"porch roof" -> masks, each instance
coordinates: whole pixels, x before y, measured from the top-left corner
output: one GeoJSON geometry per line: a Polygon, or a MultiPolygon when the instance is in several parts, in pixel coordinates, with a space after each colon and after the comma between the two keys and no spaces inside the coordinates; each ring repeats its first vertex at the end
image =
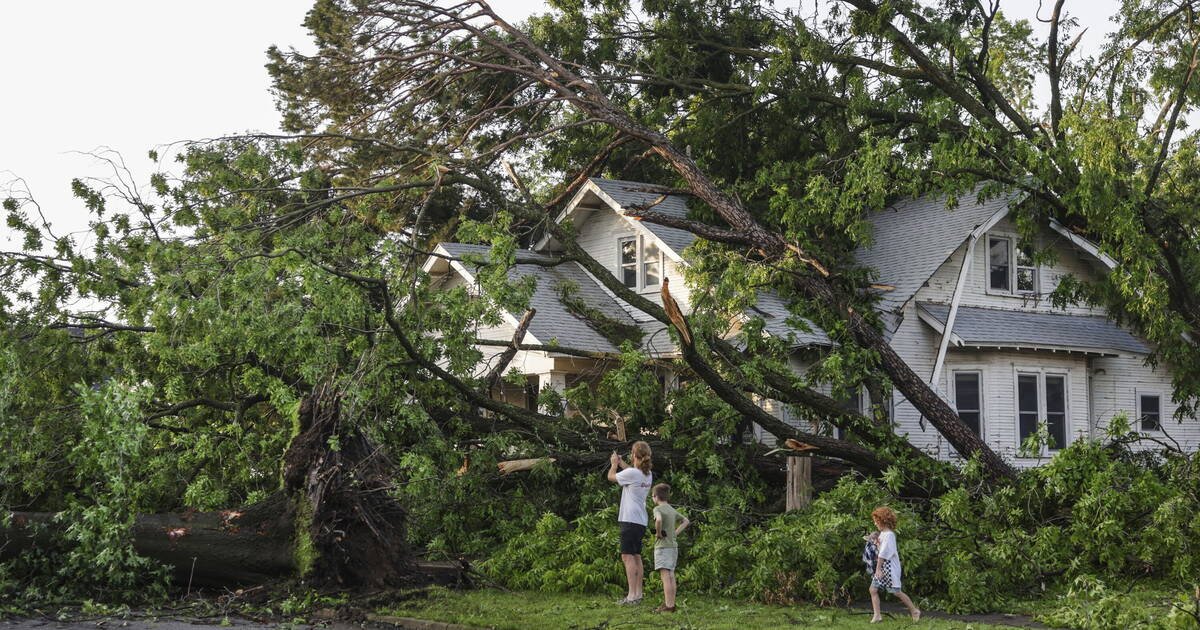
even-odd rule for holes
{"type": "MultiPolygon", "coordinates": [[[[1117,353],[1149,354],[1150,350],[1142,341],[1104,317],[996,309],[960,306],[954,323],[952,341],[955,346],[966,347],[1015,349],[1038,349],[1111,355],[1117,353]]],[[[943,331],[950,307],[944,304],[921,302],[916,305],[917,313],[925,323],[938,332],[943,331]]]]}

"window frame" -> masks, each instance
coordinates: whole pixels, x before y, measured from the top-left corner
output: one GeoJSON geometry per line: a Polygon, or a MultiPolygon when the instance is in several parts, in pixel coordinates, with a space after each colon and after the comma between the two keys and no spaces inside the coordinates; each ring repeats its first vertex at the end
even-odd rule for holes
{"type": "Polygon", "coordinates": [[[655,291],[660,290],[665,273],[665,256],[662,247],[657,243],[651,243],[651,246],[658,251],[654,261],[649,259],[645,256],[646,247],[645,237],[639,238],[638,263],[640,291],[655,291]],[[647,285],[646,280],[646,269],[649,264],[658,264],[658,282],[652,286],[647,285]]]}
{"type": "Polygon", "coordinates": [[[638,274],[640,254],[640,238],[635,235],[618,237],[616,247],[616,272],[617,279],[625,286],[637,290],[640,286],[638,274]],[[634,243],[633,261],[630,263],[625,262],[624,257],[626,243],[634,243]],[[626,268],[632,266],[634,274],[634,286],[626,285],[625,274],[626,268]]]}
{"type": "Polygon", "coordinates": [[[646,235],[634,235],[617,237],[616,254],[616,272],[617,280],[625,286],[638,292],[643,293],[659,291],[662,285],[662,281],[666,276],[666,258],[663,246],[659,243],[655,242],[650,245],[658,251],[654,261],[646,258],[646,235]],[[657,284],[650,286],[646,285],[646,270],[647,264],[658,263],[659,279],[657,284]],[[624,244],[634,242],[634,259],[632,263],[627,263],[623,261],[624,244]],[[625,284],[625,272],[629,267],[633,268],[635,281],[633,286],[625,284]]]}
{"type": "Polygon", "coordinates": [[[1042,446],[1039,453],[1025,458],[1049,457],[1065,449],[1073,442],[1071,422],[1071,368],[1030,368],[1014,366],[1012,399],[1014,418],[1014,439],[1016,456],[1021,458],[1020,451],[1024,438],[1021,433],[1020,380],[1021,376],[1035,376],[1037,403],[1037,424],[1048,424],[1046,377],[1061,377],[1063,382],[1063,443],[1050,448],[1046,445],[1042,446]]]}
{"type": "Polygon", "coordinates": [[[1040,294],[1040,266],[1033,262],[1030,256],[1031,265],[1020,265],[1020,258],[1021,250],[1015,242],[1011,242],[1011,264],[1013,276],[1012,281],[1012,293],[1015,295],[1036,295],[1040,294]],[[1019,283],[1021,270],[1030,270],[1032,274],[1033,287],[1029,290],[1020,290],[1019,283]]]}
{"type": "Polygon", "coordinates": [[[953,405],[956,413],[960,413],[958,402],[957,375],[962,374],[974,375],[977,380],[977,401],[978,407],[975,411],[978,415],[978,437],[986,439],[985,407],[986,401],[984,371],[980,368],[965,368],[951,370],[949,376],[950,381],[949,388],[953,405]]]}
{"type": "Polygon", "coordinates": [[[1003,233],[988,233],[986,237],[986,245],[984,253],[985,293],[992,295],[1011,297],[1025,297],[1041,295],[1042,279],[1042,268],[1040,264],[1024,265],[1019,265],[1018,254],[1021,250],[1018,245],[1019,237],[1015,235],[1003,233]],[[995,288],[992,284],[992,270],[991,253],[993,241],[1003,241],[1006,247],[1008,263],[1007,283],[1008,289],[995,288]],[[1021,270],[1030,270],[1033,281],[1033,288],[1029,290],[1022,290],[1017,286],[1021,270]]]}
{"type": "Polygon", "coordinates": [[[1155,434],[1159,434],[1163,433],[1163,397],[1161,393],[1157,391],[1135,391],[1136,429],[1139,433],[1155,434]],[[1148,429],[1144,428],[1143,419],[1143,410],[1142,406],[1144,397],[1152,397],[1158,399],[1157,424],[1157,429],[1148,429]]]}
{"type": "Polygon", "coordinates": [[[986,240],[984,272],[985,270],[985,281],[988,292],[997,294],[1008,295],[1012,294],[1013,284],[1013,261],[1012,257],[1013,251],[1012,238],[1007,236],[988,234],[986,240]],[[1007,256],[1007,270],[1006,277],[1007,287],[1003,288],[997,288],[993,286],[992,277],[992,258],[991,256],[993,241],[1000,241],[1004,242],[1007,256]]]}

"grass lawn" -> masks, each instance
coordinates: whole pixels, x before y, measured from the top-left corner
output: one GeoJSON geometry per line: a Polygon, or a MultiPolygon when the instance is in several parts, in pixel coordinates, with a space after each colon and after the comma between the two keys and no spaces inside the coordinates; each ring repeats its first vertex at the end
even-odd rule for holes
{"type": "MultiPolygon", "coordinates": [[[[870,612],[825,608],[772,606],[698,596],[680,598],[676,614],[655,614],[651,611],[661,603],[648,598],[638,607],[618,607],[611,596],[532,593],[509,593],[493,589],[454,591],[435,589],[426,597],[417,597],[397,607],[382,611],[392,615],[418,618],[500,630],[573,630],[623,628],[663,628],[695,630],[750,630],[764,628],[825,628],[836,630],[915,627],[907,615],[892,615],[880,624],[869,624],[870,612]]],[[[986,624],[923,618],[917,627],[940,630],[1002,627],[986,624]]]]}

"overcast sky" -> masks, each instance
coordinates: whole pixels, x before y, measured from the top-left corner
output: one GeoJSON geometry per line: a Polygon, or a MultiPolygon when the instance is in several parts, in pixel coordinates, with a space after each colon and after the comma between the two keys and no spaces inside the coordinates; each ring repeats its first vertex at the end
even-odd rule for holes
{"type": "MultiPolygon", "coordinates": [[[[178,141],[214,137],[242,131],[277,131],[277,119],[264,66],[268,46],[306,48],[307,38],[301,23],[312,0],[208,0],[199,3],[176,0],[60,0],[56,2],[0,0],[0,63],[4,88],[0,96],[0,198],[5,185],[19,176],[61,234],[86,228],[86,213],[68,190],[72,177],[109,177],[108,167],[81,153],[110,149],[121,154],[142,185],[153,169],[146,155],[150,149],[178,141]]],[[[1088,30],[1080,47],[1085,54],[1096,49],[1112,26],[1107,17],[1116,9],[1117,0],[1068,0],[1066,5],[1088,30]]],[[[518,21],[543,6],[539,0],[496,0],[492,5],[509,21],[518,21]]],[[[1009,16],[1033,18],[1038,0],[1001,0],[1009,16]]],[[[0,224],[0,248],[10,249],[8,229],[0,224]]],[[[1035,25],[1035,32],[1044,37],[1045,25],[1035,25]]],[[[807,8],[813,0],[801,0],[807,8]]]]}

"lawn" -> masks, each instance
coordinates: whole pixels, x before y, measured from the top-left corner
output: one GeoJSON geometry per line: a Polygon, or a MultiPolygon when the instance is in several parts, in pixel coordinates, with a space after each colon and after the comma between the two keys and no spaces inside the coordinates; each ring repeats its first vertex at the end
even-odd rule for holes
{"type": "MultiPolygon", "coordinates": [[[[695,630],[745,630],[765,628],[826,628],[834,630],[914,627],[907,615],[898,614],[887,616],[882,624],[869,624],[870,611],[823,608],[771,606],[732,600],[722,600],[701,596],[681,597],[676,614],[656,614],[651,611],[661,602],[646,599],[640,606],[630,608],[615,606],[612,597],[594,595],[514,593],[491,589],[468,591],[450,591],[435,588],[425,597],[418,597],[385,612],[392,615],[455,623],[499,630],[572,630],[623,628],[665,628],[695,630]]],[[[921,619],[919,627],[937,630],[1004,627],[981,623],[926,618],[921,619]]]]}

